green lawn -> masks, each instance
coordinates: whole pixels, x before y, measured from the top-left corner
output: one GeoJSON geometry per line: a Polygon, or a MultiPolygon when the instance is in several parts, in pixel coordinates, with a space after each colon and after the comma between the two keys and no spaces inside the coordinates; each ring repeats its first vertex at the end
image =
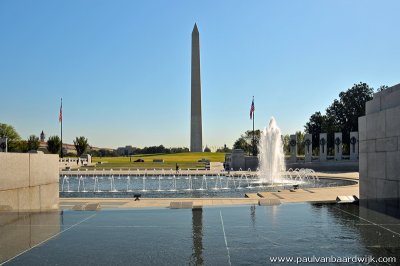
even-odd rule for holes
{"type": "MultiPolygon", "coordinates": [[[[91,161],[95,163],[100,162],[104,162],[101,164],[96,164],[95,169],[111,169],[109,168],[117,169],[121,168],[128,169],[126,168],[137,169],[158,169],[162,168],[167,169],[175,169],[176,162],[181,169],[192,168],[204,168],[204,163],[196,162],[203,158],[208,160],[211,162],[223,162],[225,157],[225,153],[218,153],[205,152],[201,153],[187,153],[165,154],[152,154],[134,155],[130,157],[93,157],[91,161]],[[139,158],[145,161],[141,163],[138,163],[133,162],[139,158]],[[164,163],[154,163],[153,160],[158,160],[164,160],[164,163]]],[[[89,169],[93,169],[95,167],[86,167],[89,169]]]]}

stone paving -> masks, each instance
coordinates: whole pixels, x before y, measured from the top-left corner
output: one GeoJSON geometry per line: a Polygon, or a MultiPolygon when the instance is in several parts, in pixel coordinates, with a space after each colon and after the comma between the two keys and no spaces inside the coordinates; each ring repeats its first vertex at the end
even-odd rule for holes
{"type": "Polygon", "coordinates": [[[336,196],[355,196],[359,197],[358,184],[357,185],[341,187],[329,188],[303,189],[293,190],[296,192],[289,191],[287,190],[279,192],[265,192],[257,193],[264,198],[271,199],[279,199],[283,203],[304,202],[325,203],[332,202],[336,202],[336,196]]]}
{"type": "Polygon", "coordinates": [[[202,206],[225,205],[251,205],[258,204],[258,198],[190,198],[144,198],[137,201],[131,198],[112,198],[61,198],[60,201],[60,209],[72,209],[76,205],[80,205],[96,203],[100,203],[101,208],[139,208],[162,207],[169,207],[171,202],[193,202],[193,206],[202,206]]]}
{"type": "MultiPolygon", "coordinates": [[[[268,199],[279,199],[282,203],[305,202],[335,202],[337,196],[350,196],[354,195],[359,197],[359,187],[358,182],[356,185],[335,187],[315,188],[306,189],[288,190],[284,190],[280,192],[261,192],[256,194],[256,196],[261,196],[268,199]]],[[[330,178],[336,178],[356,180],[359,178],[358,173],[354,172],[355,173],[316,173],[321,178],[327,177],[330,178]]],[[[254,195],[250,194],[249,197],[254,198],[254,195]]]]}
{"type": "MultiPolygon", "coordinates": [[[[193,206],[206,206],[229,205],[251,205],[258,204],[259,199],[278,199],[283,203],[308,202],[321,202],[319,203],[335,202],[337,196],[352,195],[359,196],[359,187],[357,183],[356,185],[337,187],[316,188],[304,189],[298,189],[293,192],[286,190],[279,192],[266,192],[252,193],[246,194],[247,198],[143,198],[136,202],[133,198],[60,198],[60,209],[71,209],[77,205],[83,206],[90,204],[100,203],[101,208],[134,208],[169,207],[171,202],[193,202],[193,206]]],[[[318,173],[318,175],[321,179],[325,177],[358,180],[358,173],[318,173]]]]}

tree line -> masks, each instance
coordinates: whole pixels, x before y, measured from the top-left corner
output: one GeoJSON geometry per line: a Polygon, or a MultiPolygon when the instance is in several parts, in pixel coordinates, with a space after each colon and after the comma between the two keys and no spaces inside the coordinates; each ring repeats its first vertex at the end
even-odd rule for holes
{"type": "MultiPolygon", "coordinates": [[[[328,137],[327,139],[328,155],[333,155],[334,151],[334,132],[342,132],[343,154],[349,154],[350,140],[350,132],[359,130],[358,125],[358,118],[365,115],[365,110],[366,102],[373,99],[374,88],[365,83],[361,82],[340,93],[339,98],[334,100],[325,110],[325,114],[323,114],[319,111],[312,114],[305,126],[305,133],[312,134],[312,140],[313,154],[319,154],[319,133],[327,133],[328,137]]],[[[377,88],[377,92],[387,89],[389,86],[384,85],[377,88]]]]}
{"type": "MultiPolygon", "coordinates": [[[[174,148],[176,147],[168,148],[164,147],[163,145],[158,145],[160,146],[151,146],[142,148],[134,147],[130,148],[129,150],[125,150],[125,153],[121,155],[129,156],[139,154],[153,154],[164,153],[162,154],[168,153],[166,154],[174,153],[178,153],[189,152],[189,149],[186,147],[180,147],[174,148]]],[[[115,151],[113,156],[119,156],[122,154],[118,154],[118,151],[115,151]]]]}
{"type": "Polygon", "coordinates": [[[0,124],[0,138],[7,138],[8,150],[10,152],[22,152],[22,153],[38,149],[40,144],[39,137],[35,135],[30,135],[26,140],[22,139],[13,126],[7,124],[1,123],[0,124]]]}
{"type": "MultiPolygon", "coordinates": [[[[40,145],[39,137],[32,135],[26,140],[22,139],[13,126],[0,123],[0,138],[8,137],[8,152],[21,152],[23,153],[34,150],[38,150],[40,145]]],[[[77,155],[71,153],[63,154],[66,156],[80,156],[86,153],[96,157],[114,157],[121,156],[116,149],[94,149],[88,144],[88,139],[83,136],[74,138],[73,142],[77,155]]],[[[175,147],[167,148],[162,145],[157,146],[151,146],[142,148],[134,147],[128,152],[121,155],[129,156],[139,154],[168,154],[189,152],[189,148],[185,147],[175,147]]],[[[60,154],[61,146],[61,140],[58,135],[48,137],[46,149],[49,153],[56,154],[60,154]]],[[[217,152],[227,152],[231,150],[226,147],[218,149],[217,152]]],[[[210,152],[210,148],[205,147],[205,152],[210,152]]]]}
{"type": "MultiPolygon", "coordinates": [[[[36,151],[39,149],[40,143],[39,137],[35,135],[30,135],[27,140],[22,139],[13,126],[4,123],[0,123],[0,138],[7,138],[8,148],[8,152],[18,152],[25,153],[31,151],[36,151]]],[[[61,140],[59,136],[55,135],[48,138],[46,148],[49,153],[56,154],[60,154],[61,148],[61,140]]],[[[73,141],[78,157],[79,157],[87,152],[89,148],[88,139],[82,136],[74,138],[76,139],[73,141]]]]}

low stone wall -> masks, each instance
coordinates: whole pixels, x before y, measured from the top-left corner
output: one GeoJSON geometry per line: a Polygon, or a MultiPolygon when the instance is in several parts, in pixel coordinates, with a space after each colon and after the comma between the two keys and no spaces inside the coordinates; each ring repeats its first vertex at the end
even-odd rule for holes
{"type": "Polygon", "coordinates": [[[359,165],[358,161],[348,161],[350,160],[345,161],[341,160],[343,161],[322,161],[306,162],[286,163],[286,167],[287,171],[290,168],[294,169],[299,168],[306,168],[311,169],[317,172],[358,172],[359,170],[359,165]]]}
{"type": "Polygon", "coordinates": [[[400,114],[400,83],[381,92],[375,93],[373,100],[366,103],[366,116],[359,118],[359,148],[360,186],[360,202],[367,207],[383,212],[395,215],[400,217],[400,114]]]}
{"type": "Polygon", "coordinates": [[[0,210],[25,211],[30,211],[35,210],[39,211],[44,210],[58,209],[59,199],[59,176],[58,155],[18,153],[0,153],[0,210]]]}
{"type": "Polygon", "coordinates": [[[78,168],[82,166],[86,166],[93,165],[92,162],[91,155],[83,155],[79,158],[59,158],[59,169],[73,169],[78,168]]]}
{"type": "Polygon", "coordinates": [[[245,156],[245,165],[243,169],[244,170],[252,169],[250,170],[255,171],[258,167],[258,157],[256,156],[245,156]]]}

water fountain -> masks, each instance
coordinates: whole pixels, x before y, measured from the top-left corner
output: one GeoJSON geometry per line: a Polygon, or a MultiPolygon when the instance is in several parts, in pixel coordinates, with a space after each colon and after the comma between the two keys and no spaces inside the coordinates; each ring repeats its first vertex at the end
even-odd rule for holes
{"type": "Polygon", "coordinates": [[[255,193],[258,191],[274,191],[282,189],[292,189],[294,184],[309,188],[316,187],[337,185],[335,180],[331,180],[325,179],[320,181],[314,171],[310,169],[299,169],[295,168],[280,173],[279,179],[275,179],[271,182],[260,182],[260,178],[252,173],[245,171],[229,174],[224,173],[213,175],[208,175],[204,174],[197,177],[194,175],[162,175],[158,172],[157,176],[129,172],[116,175],[110,175],[106,173],[102,174],[98,173],[93,177],[89,178],[82,174],[82,172],[60,176],[60,191],[64,196],[69,195],[73,197],[96,197],[96,195],[107,195],[108,192],[113,197],[130,197],[133,193],[142,192],[151,197],[162,195],[168,197],[184,197],[188,194],[202,197],[202,195],[209,197],[215,195],[222,197],[230,196],[235,197],[242,197],[244,193],[255,193]]]}
{"type": "Polygon", "coordinates": [[[283,183],[282,174],[285,170],[285,165],[283,147],[280,128],[277,125],[273,116],[269,123],[268,127],[264,128],[260,135],[259,149],[259,153],[258,157],[259,161],[259,168],[258,177],[261,183],[270,183],[268,184],[283,183]]]}
{"type": "Polygon", "coordinates": [[[219,173],[215,179],[216,181],[215,180],[215,185],[214,190],[218,190],[219,189],[218,186],[218,181],[220,186],[222,189],[221,178],[220,176],[219,173]]]}
{"type": "Polygon", "coordinates": [[[115,185],[115,179],[113,175],[112,174],[110,178],[109,176],[110,184],[110,191],[113,192],[117,192],[115,185]]]}
{"type": "Polygon", "coordinates": [[[192,178],[190,174],[188,177],[189,188],[186,190],[191,191],[192,191],[192,178]]]}
{"type": "Polygon", "coordinates": [[[201,188],[197,190],[206,190],[208,189],[207,182],[207,176],[205,175],[203,175],[201,186],[201,188]]]}
{"type": "Polygon", "coordinates": [[[63,178],[61,191],[64,192],[64,184],[67,183],[67,192],[70,192],[69,182],[69,178],[65,175],[63,178]]]}
{"type": "Polygon", "coordinates": [[[161,190],[162,192],[161,187],[161,180],[162,176],[160,175],[158,179],[158,190],[156,190],[160,192],[161,190]]]}
{"type": "Polygon", "coordinates": [[[85,177],[84,177],[81,175],[78,180],[79,180],[78,183],[78,193],[79,191],[83,192],[87,192],[85,188],[85,177]],[[83,189],[83,190],[80,189],[82,185],[83,189]]]}
{"type": "Polygon", "coordinates": [[[129,175],[128,175],[126,179],[127,179],[127,183],[126,188],[127,192],[131,192],[133,190],[130,189],[131,185],[131,179],[129,175]]]}
{"type": "Polygon", "coordinates": [[[176,191],[177,190],[176,181],[176,177],[177,176],[173,175],[173,182],[174,180],[173,185],[173,189],[172,187],[171,191],[176,191]]]}
{"type": "Polygon", "coordinates": [[[142,191],[145,192],[146,192],[146,177],[147,176],[143,175],[143,186],[142,191]]]}
{"type": "Polygon", "coordinates": [[[101,192],[100,191],[99,184],[99,180],[98,176],[96,176],[92,179],[94,179],[94,187],[93,191],[101,192]],[[97,186],[97,191],[96,189],[97,186]]]}

